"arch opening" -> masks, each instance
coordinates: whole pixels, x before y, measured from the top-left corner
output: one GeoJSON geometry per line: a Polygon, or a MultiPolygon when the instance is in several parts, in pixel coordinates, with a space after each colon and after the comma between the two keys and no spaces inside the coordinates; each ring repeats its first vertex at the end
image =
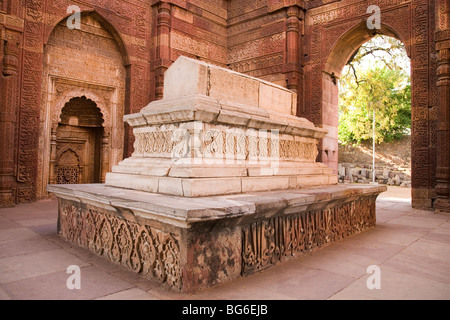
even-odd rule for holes
{"type": "Polygon", "coordinates": [[[125,110],[125,101],[127,74],[127,57],[122,41],[111,25],[95,11],[81,13],[81,29],[68,29],[66,17],[56,25],[44,46],[44,64],[39,146],[42,151],[39,156],[37,196],[42,198],[47,196],[46,184],[58,182],[57,166],[62,166],[58,162],[64,151],[64,145],[71,145],[70,150],[78,155],[80,163],[79,183],[102,183],[108,171],[123,158],[124,124],[122,120],[125,110]]]}
{"type": "Polygon", "coordinates": [[[102,174],[102,168],[105,164],[105,159],[102,146],[104,136],[103,119],[102,113],[95,102],[83,96],[70,99],[64,106],[61,113],[59,122],[56,128],[52,143],[55,147],[52,153],[51,163],[54,163],[51,169],[51,175],[50,183],[65,184],[92,183],[100,183],[105,178],[102,174]]]}
{"type": "MultiPolygon", "coordinates": [[[[339,97],[339,88],[338,83],[345,65],[353,58],[363,44],[367,42],[377,35],[383,35],[395,38],[404,43],[397,33],[388,26],[382,24],[380,29],[371,30],[367,28],[366,21],[362,21],[355,26],[351,28],[338,39],[332,48],[323,66],[322,79],[322,100],[321,125],[328,130],[328,134],[322,141],[319,147],[319,153],[318,160],[326,164],[333,169],[334,173],[338,174],[338,135],[339,115],[338,111],[339,97]]],[[[410,48],[405,44],[407,55],[410,56],[410,48]]]]}
{"type": "Polygon", "coordinates": [[[339,144],[339,158],[338,173],[341,182],[374,183],[411,187],[411,62],[401,41],[393,37],[378,35],[365,43],[354,53],[343,69],[339,82],[339,128],[338,132],[339,144]]]}

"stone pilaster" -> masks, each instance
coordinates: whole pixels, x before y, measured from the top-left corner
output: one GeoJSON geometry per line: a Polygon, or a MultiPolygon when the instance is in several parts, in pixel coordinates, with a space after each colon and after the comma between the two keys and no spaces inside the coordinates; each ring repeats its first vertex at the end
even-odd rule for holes
{"type": "Polygon", "coordinates": [[[286,74],[287,88],[297,93],[299,98],[298,103],[297,110],[301,110],[303,106],[303,78],[302,59],[301,61],[303,44],[304,13],[303,9],[297,6],[292,6],[287,8],[286,33],[286,63],[282,71],[286,74]]]}
{"type": "Polygon", "coordinates": [[[437,142],[438,144],[436,178],[437,182],[436,187],[436,192],[437,198],[435,201],[435,209],[439,212],[450,212],[450,16],[450,4],[445,0],[441,0],[437,2],[437,17],[436,32],[435,36],[436,40],[436,49],[438,53],[437,84],[439,97],[438,104],[438,113],[439,115],[437,127],[437,142]]]}
{"type": "Polygon", "coordinates": [[[156,100],[159,100],[163,98],[164,79],[164,74],[167,69],[171,64],[170,57],[170,33],[171,11],[171,4],[164,2],[158,2],[157,5],[157,39],[156,50],[155,73],[155,85],[156,83],[155,96],[156,100]]]}
{"type": "Polygon", "coordinates": [[[17,121],[17,115],[18,79],[19,57],[21,33],[16,31],[5,28],[5,30],[1,32],[2,36],[0,49],[1,51],[1,60],[0,95],[2,98],[0,100],[0,144],[2,147],[0,149],[0,207],[9,207],[14,206],[16,201],[15,166],[15,137],[17,121]]]}

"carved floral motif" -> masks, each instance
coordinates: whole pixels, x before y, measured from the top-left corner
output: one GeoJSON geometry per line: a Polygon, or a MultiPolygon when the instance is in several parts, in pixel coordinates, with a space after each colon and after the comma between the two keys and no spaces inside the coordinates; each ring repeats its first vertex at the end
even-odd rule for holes
{"type": "Polygon", "coordinates": [[[141,225],[118,217],[103,213],[94,209],[82,210],[70,202],[64,202],[60,207],[60,235],[68,241],[88,249],[99,255],[105,256],[111,260],[145,276],[155,278],[175,289],[181,289],[182,283],[182,278],[180,264],[180,257],[179,240],[172,234],[145,225],[141,225]]]}

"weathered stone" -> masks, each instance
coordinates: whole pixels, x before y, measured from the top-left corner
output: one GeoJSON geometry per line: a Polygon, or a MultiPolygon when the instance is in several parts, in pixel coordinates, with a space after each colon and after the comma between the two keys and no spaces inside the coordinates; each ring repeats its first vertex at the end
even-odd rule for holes
{"type": "Polygon", "coordinates": [[[183,197],[171,196],[92,184],[88,185],[52,185],[47,188],[59,198],[59,217],[58,232],[66,240],[107,258],[148,278],[156,279],[174,289],[189,293],[204,289],[246,275],[265,269],[296,255],[300,255],[375,226],[375,199],[386,187],[376,186],[331,186],[315,188],[193,198],[188,201],[183,197]]]}
{"type": "Polygon", "coordinates": [[[338,173],[339,177],[345,177],[346,171],[345,172],[345,167],[344,167],[340,165],[338,168],[338,173]]]}
{"type": "Polygon", "coordinates": [[[164,99],[152,102],[138,113],[125,116],[125,121],[134,128],[135,142],[133,155],[116,166],[106,176],[106,184],[119,187],[122,180],[127,188],[146,191],[154,189],[155,177],[159,177],[157,192],[180,196],[193,197],[266,190],[284,189],[338,183],[330,168],[316,162],[318,141],[325,136],[326,130],[315,127],[310,121],[291,115],[297,94],[277,85],[196,60],[181,57],[166,71],[164,99]],[[152,187],[142,186],[143,178],[133,187],[135,175],[148,177],[152,187]]]}
{"type": "Polygon", "coordinates": [[[164,99],[172,99],[186,97],[196,95],[202,95],[211,97],[221,103],[233,105],[251,106],[282,113],[295,115],[297,99],[295,93],[275,84],[251,77],[241,73],[237,73],[221,67],[185,57],[179,57],[165,74],[164,99]]]}
{"type": "Polygon", "coordinates": [[[394,184],[398,186],[401,184],[401,180],[399,176],[400,175],[396,175],[393,180],[394,184]]]}
{"type": "Polygon", "coordinates": [[[168,69],[166,88],[170,91],[167,98],[152,103],[137,114],[129,115],[124,118],[134,129],[135,141],[133,155],[120,163],[107,175],[105,185],[49,185],[47,189],[59,198],[59,232],[63,238],[86,248],[147,277],[155,278],[175,289],[185,292],[194,292],[272,266],[290,256],[315,249],[354,233],[363,231],[375,225],[375,198],[385,189],[378,187],[357,188],[337,186],[338,177],[324,164],[316,162],[319,139],[325,136],[326,130],[316,127],[309,121],[281,112],[291,112],[294,93],[259,80],[187,58],[181,58],[168,69]],[[226,101],[226,116],[218,120],[226,101]],[[248,109],[244,104],[255,104],[248,109]],[[263,109],[265,102],[270,110],[263,109]]]}

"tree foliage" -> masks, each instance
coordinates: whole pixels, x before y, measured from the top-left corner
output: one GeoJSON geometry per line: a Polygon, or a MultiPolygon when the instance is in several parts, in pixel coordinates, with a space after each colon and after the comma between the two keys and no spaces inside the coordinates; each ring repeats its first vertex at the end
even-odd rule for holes
{"type": "Polygon", "coordinates": [[[375,139],[377,143],[395,140],[408,132],[411,126],[411,89],[409,71],[409,64],[402,43],[392,38],[386,37],[376,37],[361,47],[344,69],[343,75],[340,81],[339,106],[339,141],[344,144],[350,143],[357,144],[364,140],[371,140],[373,136],[373,114],[375,114],[375,139]]]}

